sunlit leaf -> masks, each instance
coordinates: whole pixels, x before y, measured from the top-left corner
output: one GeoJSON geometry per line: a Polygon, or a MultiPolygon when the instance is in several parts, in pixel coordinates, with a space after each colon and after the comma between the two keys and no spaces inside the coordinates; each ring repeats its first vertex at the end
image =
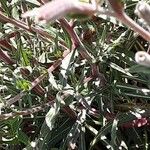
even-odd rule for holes
{"type": "Polygon", "coordinates": [[[54,126],[57,115],[58,116],[60,108],[60,104],[62,99],[61,96],[61,92],[59,92],[58,94],[57,92],[56,101],[50,109],[48,113],[46,114],[46,118],[45,118],[47,126],[48,126],[50,130],[52,130],[54,126]]]}

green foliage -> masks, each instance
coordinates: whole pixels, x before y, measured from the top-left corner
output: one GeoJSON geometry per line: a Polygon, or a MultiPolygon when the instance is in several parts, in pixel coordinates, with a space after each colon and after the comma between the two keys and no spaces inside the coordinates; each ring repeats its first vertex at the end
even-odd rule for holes
{"type": "MultiPolygon", "coordinates": [[[[76,149],[84,150],[93,149],[109,149],[113,150],[122,149],[143,149],[148,150],[150,141],[149,118],[150,110],[150,71],[149,67],[145,67],[137,65],[134,60],[134,54],[138,51],[146,51],[148,48],[148,42],[138,36],[134,35],[133,31],[118,22],[115,18],[100,16],[92,16],[85,20],[71,20],[67,18],[68,23],[63,19],[53,23],[45,25],[41,24],[36,24],[30,19],[22,19],[21,14],[26,11],[40,5],[40,1],[34,0],[27,0],[23,1],[19,0],[1,0],[0,3],[2,13],[0,13],[0,149],[14,150],[21,149],[57,150],[76,149]]],[[[134,13],[134,8],[137,2],[134,0],[125,0],[126,10],[130,17],[135,18],[134,13]]]]}

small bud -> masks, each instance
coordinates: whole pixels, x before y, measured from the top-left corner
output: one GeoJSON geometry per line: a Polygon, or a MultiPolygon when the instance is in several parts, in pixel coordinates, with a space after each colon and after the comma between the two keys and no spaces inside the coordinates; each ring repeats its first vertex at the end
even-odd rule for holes
{"type": "Polygon", "coordinates": [[[143,51],[140,51],[136,53],[135,56],[135,61],[139,64],[145,66],[150,67],[150,56],[147,52],[143,51]]]}
{"type": "Polygon", "coordinates": [[[139,18],[143,19],[150,27],[150,5],[143,1],[139,1],[141,2],[138,2],[137,6],[136,4],[135,14],[137,14],[139,18]]]}

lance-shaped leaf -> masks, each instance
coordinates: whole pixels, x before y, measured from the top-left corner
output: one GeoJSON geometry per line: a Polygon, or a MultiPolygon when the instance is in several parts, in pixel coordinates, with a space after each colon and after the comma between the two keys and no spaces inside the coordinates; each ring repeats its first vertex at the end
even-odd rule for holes
{"type": "Polygon", "coordinates": [[[60,105],[62,99],[61,98],[61,92],[58,92],[56,98],[56,102],[54,104],[50,109],[46,116],[45,120],[47,125],[50,129],[51,131],[53,129],[56,118],[57,117],[59,113],[60,107],[61,103],[60,105]]]}

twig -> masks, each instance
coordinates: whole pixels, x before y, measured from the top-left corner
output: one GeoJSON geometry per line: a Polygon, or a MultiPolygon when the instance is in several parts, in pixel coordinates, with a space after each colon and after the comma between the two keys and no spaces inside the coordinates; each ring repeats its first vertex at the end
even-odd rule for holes
{"type": "Polygon", "coordinates": [[[74,48],[80,47],[78,48],[80,48],[79,52],[83,58],[84,58],[91,64],[92,63],[92,59],[90,55],[88,53],[85,47],[78,36],[74,30],[69,24],[66,19],[61,19],[59,20],[61,25],[63,26],[61,27],[64,27],[70,36],[74,44],[74,48]]]}
{"type": "MultiPolygon", "coordinates": [[[[9,18],[6,16],[1,12],[0,13],[0,21],[2,21],[13,24],[14,25],[19,28],[23,29],[30,32],[31,33],[35,34],[36,33],[37,33],[42,36],[48,38],[50,40],[54,40],[54,37],[52,36],[41,28],[39,27],[27,26],[27,24],[21,21],[15,19],[9,18]]],[[[69,49],[64,45],[66,45],[63,41],[59,41],[59,42],[58,44],[66,49],[69,49]]]]}
{"type": "Polygon", "coordinates": [[[62,0],[61,4],[60,1],[61,0],[54,0],[50,2],[49,2],[42,6],[38,8],[32,9],[34,10],[29,11],[22,15],[22,17],[26,18],[29,17],[35,17],[36,22],[43,21],[46,23],[50,21],[51,22],[56,21],[54,20],[59,19],[65,16],[69,13],[72,12],[72,13],[76,13],[88,15],[94,14],[96,10],[96,8],[95,6],[88,3],[81,2],[77,0],[62,0]]]}
{"type": "Polygon", "coordinates": [[[93,60],[91,56],[89,54],[83,43],[81,41],[79,37],[75,31],[69,24],[66,19],[61,19],[59,20],[61,25],[63,26],[61,27],[64,27],[70,36],[74,44],[75,49],[77,47],[79,48],[79,52],[83,58],[87,60],[91,66],[92,73],[93,77],[98,77],[101,81],[104,86],[106,82],[106,80],[103,74],[101,73],[100,72],[98,68],[100,67],[96,66],[98,65],[94,63],[95,64],[91,64],[93,63],[93,60]]]}
{"type": "Polygon", "coordinates": [[[150,33],[145,30],[130,18],[124,11],[123,3],[122,5],[120,1],[121,0],[117,1],[119,0],[108,0],[114,12],[114,14],[115,18],[123,23],[129,27],[134,31],[136,32],[143,37],[146,41],[150,41],[150,33]]]}
{"type": "Polygon", "coordinates": [[[0,59],[1,59],[7,64],[12,65],[16,62],[14,60],[10,58],[10,56],[6,54],[3,50],[2,51],[0,47],[0,59]]]}
{"type": "Polygon", "coordinates": [[[35,113],[45,109],[45,107],[47,107],[51,106],[54,102],[55,101],[49,101],[49,102],[39,106],[33,108],[27,109],[23,111],[19,111],[11,113],[5,114],[0,115],[0,120],[4,120],[18,116],[23,115],[27,115],[35,113]]]}

